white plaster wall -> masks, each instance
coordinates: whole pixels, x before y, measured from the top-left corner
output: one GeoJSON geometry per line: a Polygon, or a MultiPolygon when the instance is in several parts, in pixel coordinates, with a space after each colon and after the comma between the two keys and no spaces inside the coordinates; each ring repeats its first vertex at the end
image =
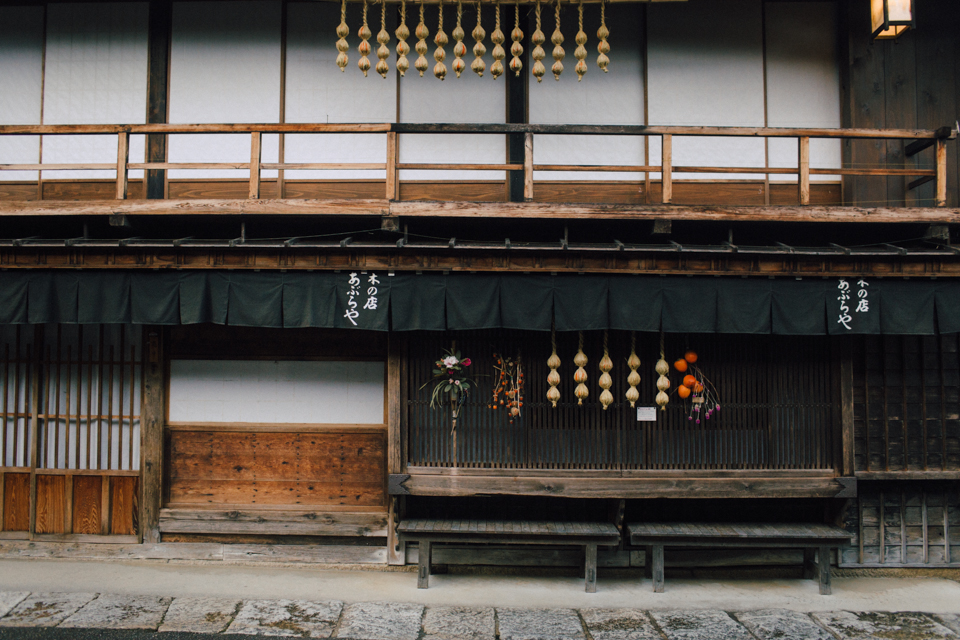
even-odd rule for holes
{"type": "Polygon", "coordinates": [[[307,361],[233,361],[173,360],[170,367],[169,420],[175,422],[380,424],[384,423],[384,398],[385,370],[383,362],[307,361]]]}
{"type": "MultiPolygon", "coordinates": [[[[483,26],[487,34],[485,41],[488,50],[484,57],[487,68],[482,78],[471,71],[473,39],[469,35],[476,24],[476,8],[464,6],[462,25],[466,33],[467,55],[463,57],[467,68],[458,79],[452,70],[454,42],[450,36],[456,24],[456,7],[449,5],[444,9],[444,29],[451,41],[445,48],[448,73],[444,81],[437,80],[432,71],[435,63],[433,38],[437,31],[437,8],[429,5],[426,10],[426,22],[430,30],[428,58],[429,67],[422,78],[412,66],[417,56],[414,50],[410,57],[411,69],[400,82],[400,121],[408,123],[504,123],[506,119],[505,91],[506,83],[503,77],[495,80],[489,71],[492,61],[489,35],[494,29],[493,10],[489,5],[483,8],[483,26]]],[[[400,162],[405,163],[465,163],[502,164],[506,162],[506,137],[501,135],[468,134],[458,135],[404,134],[399,137],[400,162]]],[[[401,180],[505,180],[505,171],[419,171],[400,171],[401,180]]],[[[418,19],[411,10],[407,25],[414,32],[418,19]]],[[[501,10],[501,29],[505,27],[506,14],[512,16],[512,11],[505,8],[501,10]]],[[[412,50],[417,39],[408,40],[412,50]]]]}
{"type": "MultiPolygon", "coordinates": [[[[147,32],[148,3],[66,3],[48,5],[43,115],[43,124],[144,124],[146,116],[147,32]]],[[[67,163],[82,162],[115,164],[117,159],[117,136],[43,136],[43,163],[67,163]]],[[[44,171],[44,179],[115,178],[115,171],[44,171]]],[[[144,157],[144,136],[131,136],[129,156],[134,163],[144,157]]],[[[142,177],[142,171],[130,171],[129,178],[142,177]]]]}
{"type": "MultiPolygon", "coordinates": [[[[0,6],[0,124],[40,124],[43,42],[43,7],[0,6]]],[[[36,164],[39,159],[39,136],[0,136],[0,164],[36,164]]],[[[4,171],[0,173],[0,180],[8,181],[25,180],[36,181],[38,172],[4,171]]]]}
{"type": "MultiPolygon", "coordinates": [[[[771,127],[811,127],[840,128],[840,86],[837,41],[836,5],[831,2],[793,2],[789,3],[768,3],[765,8],[766,22],[768,120],[771,127]],[[798,23],[805,26],[801,29],[797,28],[798,23]]],[[[811,139],[811,168],[833,168],[841,166],[841,140],[811,139]]],[[[770,166],[775,167],[797,167],[798,144],[795,139],[770,139],[769,150],[770,166]]],[[[840,176],[823,176],[813,175],[811,181],[838,181],[840,176]]],[[[795,178],[788,176],[771,176],[775,180],[796,182],[795,178]]]]}
{"type": "MultiPolygon", "coordinates": [[[[650,4],[648,11],[648,82],[649,124],[654,125],[741,126],[764,126],[764,104],[761,0],[690,0],[686,2],[650,4]]],[[[673,141],[673,165],[764,167],[765,162],[764,143],[759,139],[704,137],[675,137],[673,141]]],[[[763,179],[761,174],[674,174],[674,179],[763,179]]],[[[652,136],[649,140],[651,164],[659,164],[661,160],[661,140],[652,136]]]]}
{"type": "MultiPolygon", "coordinates": [[[[574,39],[578,29],[578,14],[576,8],[564,5],[561,16],[561,30],[565,38],[564,72],[558,82],[550,72],[552,45],[544,45],[549,57],[543,61],[549,70],[540,84],[531,79],[529,87],[529,120],[536,124],[644,124],[643,89],[643,34],[640,4],[610,5],[606,8],[607,25],[611,32],[608,42],[611,46],[609,72],[603,73],[596,65],[598,39],[596,33],[600,23],[599,5],[584,5],[584,30],[588,37],[587,73],[579,83],[574,68],[577,61],[573,55],[576,45],[574,39]]],[[[534,162],[538,164],[582,164],[643,165],[645,139],[641,137],[611,136],[557,136],[537,135],[534,141],[534,162]]],[[[644,174],[634,173],[568,172],[535,172],[534,180],[641,180],[644,174]]],[[[543,13],[543,30],[549,38],[555,25],[552,9],[543,13]]]]}
{"type": "MultiPolygon", "coordinates": [[[[222,2],[174,2],[171,53],[169,116],[170,123],[279,123],[280,96],[281,7],[279,2],[260,1],[222,2]]],[[[250,162],[250,135],[246,134],[171,135],[168,147],[169,162],[250,162]]],[[[168,173],[170,178],[249,178],[249,170],[173,170],[168,173]]],[[[262,162],[277,162],[279,136],[264,135],[262,142],[262,162]]],[[[277,172],[264,170],[261,177],[275,177],[277,172]]]]}
{"type": "MultiPolygon", "coordinates": [[[[286,67],[286,122],[335,123],[381,123],[396,122],[398,85],[394,63],[395,53],[390,58],[391,69],[385,80],[372,70],[365,79],[356,64],[360,57],[356,50],[359,40],[356,35],[360,20],[360,7],[354,3],[348,5],[347,21],[351,27],[349,64],[343,73],[336,64],[337,51],[335,27],[340,23],[340,5],[336,3],[303,3],[288,4],[287,58],[286,67]]],[[[287,135],[285,139],[285,161],[295,163],[324,162],[383,163],[386,157],[386,134],[324,134],[320,135],[287,135]]],[[[384,179],[385,171],[286,171],[286,179],[384,179]]],[[[367,16],[375,35],[379,30],[379,7],[371,5],[367,16]]],[[[388,5],[387,28],[392,35],[396,27],[394,5],[388,5]]],[[[396,41],[394,37],[389,47],[395,52],[396,41]]],[[[375,53],[371,58],[371,64],[376,65],[375,53]]]]}

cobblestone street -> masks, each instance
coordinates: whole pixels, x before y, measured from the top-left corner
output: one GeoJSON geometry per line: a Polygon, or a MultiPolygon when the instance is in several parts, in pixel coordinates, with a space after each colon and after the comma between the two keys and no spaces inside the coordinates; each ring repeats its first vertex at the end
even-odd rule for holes
{"type": "Polygon", "coordinates": [[[245,600],[191,597],[134,596],[90,593],[37,593],[0,591],[0,627],[56,627],[62,629],[110,629],[325,638],[360,640],[693,640],[779,640],[960,639],[960,614],[941,614],[831,611],[808,613],[779,609],[740,611],[705,610],[569,609],[471,608],[400,603],[281,600],[245,600]]]}

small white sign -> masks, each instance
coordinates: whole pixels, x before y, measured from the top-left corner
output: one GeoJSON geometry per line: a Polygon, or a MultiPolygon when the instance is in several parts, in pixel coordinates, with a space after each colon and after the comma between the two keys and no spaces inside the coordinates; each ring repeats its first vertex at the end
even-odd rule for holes
{"type": "Polygon", "coordinates": [[[657,422],[657,417],[656,415],[657,407],[637,407],[637,422],[657,422]]]}

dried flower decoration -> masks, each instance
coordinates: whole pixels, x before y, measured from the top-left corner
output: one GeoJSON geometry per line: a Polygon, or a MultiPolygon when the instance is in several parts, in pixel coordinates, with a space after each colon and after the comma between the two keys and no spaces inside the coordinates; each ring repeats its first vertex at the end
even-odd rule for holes
{"type": "Polygon", "coordinates": [[[471,388],[476,387],[477,383],[466,375],[466,369],[471,366],[472,362],[470,358],[461,358],[460,352],[452,348],[444,351],[445,355],[442,359],[435,361],[433,372],[433,380],[427,382],[419,388],[423,389],[433,381],[434,385],[432,392],[430,404],[431,408],[437,407],[449,400],[452,410],[453,428],[456,429],[456,421],[460,411],[471,388]]]}

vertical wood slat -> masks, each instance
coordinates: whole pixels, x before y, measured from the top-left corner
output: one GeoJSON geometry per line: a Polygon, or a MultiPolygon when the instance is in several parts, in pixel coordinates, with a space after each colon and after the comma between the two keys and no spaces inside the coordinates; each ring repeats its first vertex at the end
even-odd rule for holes
{"type": "Polygon", "coordinates": [[[810,205],[810,137],[799,137],[798,169],[799,173],[798,179],[799,201],[801,205],[810,205]]]}
{"type": "Polygon", "coordinates": [[[672,173],[672,135],[666,134],[662,136],[662,165],[661,169],[662,187],[662,197],[661,201],[664,205],[672,203],[673,192],[672,173]]]}
{"type": "Polygon", "coordinates": [[[73,501],[75,476],[71,475],[65,475],[65,482],[64,509],[64,533],[69,534],[73,532],[73,501]]]}
{"type": "Polygon", "coordinates": [[[392,131],[387,133],[386,178],[385,176],[386,192],[385,196],[387,200],[395,200],[399,199],[399,173],[397,168],[398,164],[399,154],[398,134],[392,131]]]}
{"type": "Polygon", "coordinates": [[[130,350],[130,387],[129,410],[128,416],[129,418],[129,433],[128,444],[129,448],[128,457],[128,469],[134,470],[134,429],[135,401],[136,367],[136,349],[135,345],[131,345],[130,350]]]}
{"type": "Polygon", "coordinates": [[[259,199],[261,187],[260,181],[261,167],[260,169],[262,150],[261,152],[262,134],[259,132],[251,132],[251,139],[250,169],[249,186],[249,190],[248,199],[259,199]]]}
{"type": "Polygon", "coordinates": [[[163,344],[161,331],[156,329],[145,330],[146,335],[142,352],[142,394],[140,415],[141,433],[141,514],[141,530],[144,542],[156,543],[160,542],[159,529],[159,512],[161,500],[161,475],[163,463],[163,344]]]}
{"type": "Polygon", "coordinates": [[[935,203],[937,207],[946,207],[947,201],[947,149],[946,140],[941,138],[936,140],[935,150],[936,152],[936,192],[935,203]]]}
{"type": "Polygon", "coordinates": [[[524,184],[523,193],[524,201],[532,201],[534,197],[533,168],[534,158],[534,142],[533,133],[529,132],[524,134],[524,184]]]}
{"type": "MultiPolygon", "coordinates": [[[[387,474],[401,473],[403,469],[401,417],[401,366],[400,338],[395,335],[388,337],[387,385],[387,474]]],[[[405,545],[401,544],[395,529],[399,517],[397,499],[390,499],[388,510],[388,564],[397,565],[405,564],[405,545]]]]}
{"type": "Polygon", "coordinates": [[[111,487],[111,477],[107,475],[101,475],[101,482],[100,521],[100,535],[110,535],[112,494],[111,487]]]}
{"type": "MultiPolygon", "coordinates": [[[[5,517],[4,514],[5,492],[5,474],[2,468],[5,465],[0,465],[0,531],[4,530],[5,517]]],[[[4,459],[0,458],[0,462],[4,462],[4,459]]],[[[4,392],[7,390],[4,386],[4,392]]]]}
{"type": "Polygon", "coordinates": [[[129,137],[129,132],[119,132],[118,137],[116,180],[116,199],[123,200],[127,198],[128,188],[129,137]]]}
{"type": "Polygon", "coordinates": [[[40,413],[40,375],[44,326],[37,324],[34,328],[34,342],[31,348],[28,344],[28,355],[29,365],[32,370],[29,376],[30,409],[29,428],[29,437],[28,441],[30,453],[29,465],[30,469],[29,484],[29,538],[33,539],[36,528],[37,506],[37,480],[36,471],[38,462],[39,440],[38,422],[40,413]],[[31,351],[35,354],[36,362],[31,357],[31,351]]]}

